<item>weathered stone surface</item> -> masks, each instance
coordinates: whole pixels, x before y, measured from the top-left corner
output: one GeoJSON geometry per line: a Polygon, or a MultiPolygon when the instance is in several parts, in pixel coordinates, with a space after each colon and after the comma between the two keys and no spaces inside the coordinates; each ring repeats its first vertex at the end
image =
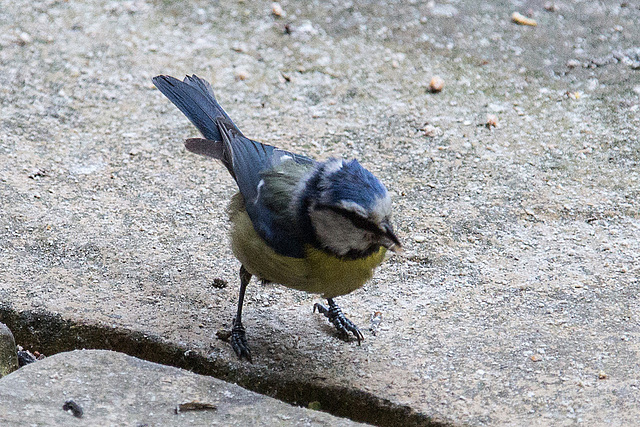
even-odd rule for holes
{"type": "Polygon", "coordinates": [[[60,426],[115,425],[138,426],[274,426],[278,425],[339,426],[351,426],[362,425],[321,412],[293,406],[220,380],[149,362],[115,352],[100,350],[83,350],[58,354],[27,366],[0,380],[0,425],[60,426]],[[74,409],[63,410],[65,405],[74,409]]]}
{"type": "Polygon", "coordinates": [[[174,346],[175,357],[165,363],[185,364],[197,356],[203,370],[273,394],[317,400],[325,407],[364,418],[369,406],[409,407],[418,414],[472,425],[635,424],[640,417],[640,279],[640,141],[640,85],[635,64],[640,38],[638,2],[608,1],[559,2],[545,11],[541,2],[459,1],[281,2],[286,19],[273,16],[269,2],[101,0],[39,2],[18,0],[2,2],[0,21],[0,301],[7,313],[42,312],[68,321],[63,338],[55,329],[12,328],[20,345],[47,343],[41,352],[86,345],[121,347],[149,356],[143,338],[174,346]],[[273,285],[249,285],[243,317],[255,364],[239,363],[227,343],[216,339],[216,330],[229,327],[235,311],[239,266],[228,247],[225,206],[236,186],[222,166],[183,150],[182,139],[198,135],[181,113],[151,85],[150,78],[158,74],[195,74],[211,80],[218,99],[247,136],[318,158],[334,156],[356,157],[383,180],[393,194],[395,227],[408,255],[388,259],[364,288],[337,301],[366,334],[362,346],[340,341],[324,317],[310,312],[316,297],[273,285]],[[510,21],[517,4],[530,9],[538,27],[523,27],[510,21]],[[383,314],[375,336],[367,331],[374,310],[383,314]],[[445,81],[441,92],[431,94],[428,83],[436,74],[445,81]],[[129,340],[107,331],[134,331],[129,340]],[[225,289],[212,284],[215,278],[230,284],[225,289]]]}
{"type": "Polygon", "coordinates": [[[13,335],[9,328],[4,324],[0,322],[0,378],[18,369],[17,348],[13,335]]]}

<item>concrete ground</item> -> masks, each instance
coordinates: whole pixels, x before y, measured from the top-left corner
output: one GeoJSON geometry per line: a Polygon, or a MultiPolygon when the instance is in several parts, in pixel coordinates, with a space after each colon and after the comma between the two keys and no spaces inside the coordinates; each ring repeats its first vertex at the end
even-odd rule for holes
{"type": "Polygon", "coordinates": [[[333,413],[378,425],[444,423],[478,425],[631,425],[640,417],[640,242],[639,174],[640,144],[640,8],[634,1],[479,2],[280,2],[284,16],[274,16],[271,2],[147,1],[17,1],[0,4],[0,319],[11,327],[19,344],[47,354],[80,347],[108,348],[217,376],[306,407],[311,400],[333,413]],[[184,75],[194,73],[211,81],[221,103],[247,136],[314,157],[353,156],[383,180],[393,194],[395,227],[408,253],[388,258],[367,286],[337,301],[366,334],[362,345],[340,341],[324,318],[310,311],[319,298],[275,285],[251,284],[245,302],[244,320],[255,363],[240,362],[215,332],[230,327],[237,295],[239,265],[228,248],[225,206],[236,188],[223,166],[185,151],[181,140],[198,134],[182,114],[150,84],[156,74],[184,75]],[[518,25],[510,17],[516,11],[536,19],[537,27],[518,25]],[[372,313],[380,311],[383,319],[375,335],[368,330],[372,313]],[[436,74],[445,81],[441,93],[431,93],[428,84],[436,74]]]}

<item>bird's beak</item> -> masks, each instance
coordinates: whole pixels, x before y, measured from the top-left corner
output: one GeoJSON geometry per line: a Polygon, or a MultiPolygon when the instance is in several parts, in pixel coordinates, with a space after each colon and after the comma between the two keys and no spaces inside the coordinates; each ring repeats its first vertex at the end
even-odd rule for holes
{"type": "Polygon", "coordinates": [[[381,238],[380,244],[392,251],[399,254],[403,252],[402,246],[399,240],[395,234],[392,226],[389,222],[385,221],[380,225],[383,231],[381,238]]]}

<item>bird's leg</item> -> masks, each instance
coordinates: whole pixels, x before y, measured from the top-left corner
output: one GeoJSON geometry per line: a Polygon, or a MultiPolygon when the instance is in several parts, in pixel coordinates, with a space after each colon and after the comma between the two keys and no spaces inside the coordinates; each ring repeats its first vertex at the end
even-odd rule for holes
{"type": "Polygon", "coordinates": [[[345,316],[339,306],[334,302],[332,298],[327,299],[329,306],[328,308],[322,304],[318,303],[314,304],[314,312],[318,309],[318,312],[324,314],[328,319],[336,328],[339,332],[348,337],[350,331],[356,338],[359,344],[364,339],[363,335],[357,326],[345,316]]]}
{"type": "Polygon", "coordinates": [[[240,272],[240,279],[241,283],[240,286],[238,304],[236,317],[234,319],[230,341],[233,348],[239,359],[245,358],[250,362],[252,362],[250,349],[247,343],[244,327],[241,320],[244,296],[246,288],[251,278],[251,274],[241,265],[240,272]]]}

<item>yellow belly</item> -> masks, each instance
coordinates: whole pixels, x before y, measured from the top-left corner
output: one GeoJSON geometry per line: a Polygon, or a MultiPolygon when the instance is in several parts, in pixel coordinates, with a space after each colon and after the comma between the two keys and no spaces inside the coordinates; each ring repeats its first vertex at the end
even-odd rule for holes
{"type": "Polygon", "coordinates": [[[374,270],[383,260],[386,252],[386,248],[382,247],[376,252],[365,258],[350,260],[340,259],[325,252],[308,246],[306,259],[309,265],[310,279],[305,288],[295,288],[311,292],[320,293],[326,298],[343,295],[351,292],[359,288],[371,278],[374,270]],[[314,288],[310,291],[308,288],[314,288]]]}
{"type": "Polygon", "coordinates": [[[244,204],[241,197],[234,196],[229,209],[232,224],[231,235],[232,250],[234,254],[251,274],[263,279],[308,292],[322,294],[324,298],[332,298],[349,293],[360,287],[372,277],[373,271],[382,261],[386,252],[386,248],[382,247],[376,252],[366,258],[351,260],[341,259],[308,245],[305,258],[295,258],[283,256],[272,250],[256,232],[251,221],[244,208],[244,204]]]}

